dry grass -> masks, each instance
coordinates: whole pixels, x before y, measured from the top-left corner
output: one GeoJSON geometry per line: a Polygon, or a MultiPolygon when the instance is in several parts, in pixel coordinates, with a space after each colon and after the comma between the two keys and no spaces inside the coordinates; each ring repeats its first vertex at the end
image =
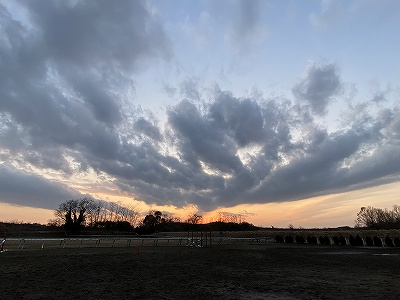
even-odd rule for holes
{"type": "Polygon", "coordinates": [[[17,250],[0,253],[2,299],[182,299],[360,299],[398,299],[400,295],[400,248],[381,248],[293,245],[267,243],[258,245],[216,245],[211,248],[196,248],[180,246],[167,246],[157,247],[151,246],[84,248],[61,248],[37,250],[17,250]]]}

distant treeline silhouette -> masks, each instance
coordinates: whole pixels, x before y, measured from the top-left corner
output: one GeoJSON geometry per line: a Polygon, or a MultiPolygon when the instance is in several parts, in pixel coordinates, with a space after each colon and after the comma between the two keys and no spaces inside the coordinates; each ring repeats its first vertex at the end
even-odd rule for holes
{"type": "Polygon", "coordinates": [[[372,229],[400,229],[400,208],[398,205],[394,205],[392,210],[376,208],[370,206],[366,207],[361,207],[360,211],[357,214],[357,218],[355,221],[355,227],[364,227],[372,229]]]}
{"type": "Polygon", "coordinates": [[[164,215],[159,211],[149,212],[149,213],[135,229],[138,234],[150,234],[156,232],[168,232],[191,231],[247,231],[260,229],[251,223],[243,222],[238,223],[234,222],[217,221],[204,224],[199,223],[203,217],[196,214],[189,215],[186,221],[182,221],[178,218],[164,215]]]}
{"type": "Polygon", "coordinates": [[[194,213],[190,214],[185,221],[181,221],[179,218],[164,214],[160,211],[151,211],[140,221],[138,211],[131,207],[126,207],[120,204],[100,200],[96,200],[89,197],[70,200],[61,203],[54,213],[56,218],[49,221],[48,225],[56,227],[63,227],[66,234],[77,234],[81,233],[83,229],[88,230],[92,230],[134,232],[138,234],[151,234],[155,232],[170,232],[195,230],[228,231],[247,231],[260,229],[252,224],[242,221],[241,218],[233,218],[229,213],[221,213],[218,221],[205,224],[200,224],[203,218],[202,216],[194,213]],[[242,222],[232,222],[239,219],[242,222]]]}

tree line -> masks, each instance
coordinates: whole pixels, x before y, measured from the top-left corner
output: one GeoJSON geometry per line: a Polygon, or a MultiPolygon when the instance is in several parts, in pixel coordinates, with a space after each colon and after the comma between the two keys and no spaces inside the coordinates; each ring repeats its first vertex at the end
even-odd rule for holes
{"type": "Polygon", "coordinates": [[[357,214],[357,218],[355,221],[355,227],[364,227],[372,229],[400,229],[400,206],[394,204],[392,210],[370,207],[372,206],[365,207],[361,207],[360,211],[357,214]]]}
{"type": "Polygon", "coordinates": [[[64,228],[66,234],[79,234],[82,229],[101,229],[130,232],[135,232],[138,234],[150,234],[157,232],[200,230],[205,230],[222,231],[229,230],[233,231],[246,230],[254,230],[259,228],[252,224],[242,221],[242,217],[238,219],[234,214],[224,213],[219,213],[218,221],[202,224],[203,216],[193,213],[191,214],[183,221],[179,218],[157,211],[151,211],[141,219],[138,211],[133,207],[129,207],[116,203],[93,199],[89,197],[65,201],[54,211],[55,219],[50,220],[48,225],[60,227],[64,228]]]}
{"type": "Polygon", "coordinates": [[[125,231],[131,230],[138,220],[139,215],[136,209],[133,207],[124,206],[120,204],[112,202],[108,202],[103,200],[96,200],[89,197],[85,197],[80,199],[74,199],[66,201],[60,204],[58,208],[54,211],[55,219],[50,220],[48,225],[53,226],[64,227],[66,232],[74,234],[78,233],[83,228],[108,229],[113,229],[125,231]]]}

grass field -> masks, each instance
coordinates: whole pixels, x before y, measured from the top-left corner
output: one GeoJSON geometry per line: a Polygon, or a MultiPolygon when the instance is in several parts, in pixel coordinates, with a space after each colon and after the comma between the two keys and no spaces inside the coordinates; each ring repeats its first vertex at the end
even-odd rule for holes
{"type": "Polygon", "coordinates": [[[37,250],[12,250],[0,253],[1,284],[0,299],[249,299],[400,299],[400,248],[322,246],[267,243],[253,245],[243,244],[215,245],[210,248],[202,248],[179,246],[159,246],[60,248],[37,250]]]}

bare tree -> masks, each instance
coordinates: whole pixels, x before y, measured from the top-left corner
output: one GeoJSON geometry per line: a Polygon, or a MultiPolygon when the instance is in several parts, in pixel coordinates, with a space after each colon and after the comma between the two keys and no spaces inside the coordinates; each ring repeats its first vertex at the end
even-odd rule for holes
{"type": "Polygon", "coordinates": [[[241,214],[237,214],[225,212],[218,212],[218,220],[219,222],[232,223],[240,223],[244,222],[244,217],[242,220],[242,216],[241,214]]]}
{"type": "Polygon", "coordinates": [[[394,219],[397,224],[400,224],[400,206],[396,205],[393,205],[393,211],[392,209],[393,217],[394,219]]]}
{"type": "Polygon", "coordinates": [[[355,226],[358,227],[377,228],[375,229],[384,228],[396,228],[400,227],[400,210],[398,206],[394,204],[392,212],[387,209],[374,208],[370,206],[366,207],[361,207],[360,211],[357,214],[357,218],[355,221],[355,226]]]}
{"type": "Polygon", "coordinates": [[[198,224],[203,218],[204,217],[195,213],[193,213],[189,215],[187,219],[187,223],[192,224],[198,224]]]}
{"type": "Polygon", "coordinates": [[[86,197],[85,198],[77,199],[70,200],[60,204],[58,209],[55,212],[55,217],[63,221],[65,227],[66,233],[78,233],[85,224],[86,214],[87,208],[93,203],[93,199],[86,197]]]}
{"type": "Polygon", "coordinates": [[[78,233],[80,229],[84,226],[92,227],[103,226],[105,222],[127,222],[133,226],[137,225],[138,213],[133,207],[125,207],[118,203],[103,201],[105,200],[95,200],[89,197],[86,197],[81,199],[76,199],[67,201],[61,204],[55,212],[56,219],[48,221],[54,225],[63,225],[68,233],[78,233]]]}

